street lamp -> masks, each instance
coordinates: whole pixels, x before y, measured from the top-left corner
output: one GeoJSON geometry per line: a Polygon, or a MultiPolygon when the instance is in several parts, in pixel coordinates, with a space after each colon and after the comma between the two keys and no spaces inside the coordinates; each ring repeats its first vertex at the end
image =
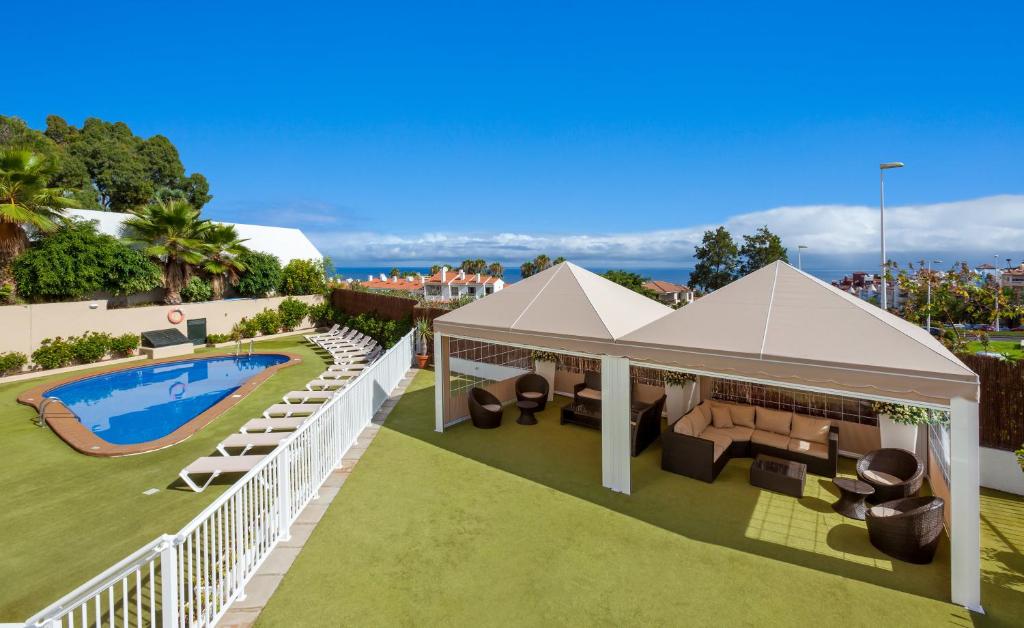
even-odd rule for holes
{"type": "Polygon", "coordinates": [[[798,245],[798,269],[802,270],[802,250],[806,249],[809,247],[805,245],[798,245]]]}
{"type": "Polygon", "coordinates": [[[928,264],[927,289],[927,321],[926,326],[929,333],[931,333],[931,302],[932,280],[931,264],[939,264],[943,263],[942,260],[929,260],[928,264]]]}
{"type": "Polygon", "coordinates": [[[883,310],[887,310],[887,288],[886,283],[887,261],[885,247],[884,216],[884,175],[886,170],[905,167],[903,162],[887,162],[880,164],[880,226],[881,248],[881,306],[883,310]]]}

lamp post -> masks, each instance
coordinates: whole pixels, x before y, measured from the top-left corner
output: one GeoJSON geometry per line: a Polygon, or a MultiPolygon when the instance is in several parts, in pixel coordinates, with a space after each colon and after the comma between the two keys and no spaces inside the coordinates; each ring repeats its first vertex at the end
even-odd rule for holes
{"type": "Polygon", "coordinates": [[[887,261],[885,247],[884,216],[884,175],[886,170],[905,167],[903,162],[887,162],[880,164],[880,228],[881,250],[881,306],[883,310],[887,310],[887,282],[886,278],[887,268],[887,261]]]}
{"type": "Polygon", "coordinates": [[[930,335],[932,329],[931,322],[931,303],[932,281],[932,271],[931,264],[941,264],[943,260],[929,260],[928,264],[927,287],[927,321],[926,326],[930,335]]]}
{"type": "Polygon", "coordinates": [[[802,270],[802,250],[806,249],[809,247],[805,245],[798,245],[798,269],[802,270]]]}

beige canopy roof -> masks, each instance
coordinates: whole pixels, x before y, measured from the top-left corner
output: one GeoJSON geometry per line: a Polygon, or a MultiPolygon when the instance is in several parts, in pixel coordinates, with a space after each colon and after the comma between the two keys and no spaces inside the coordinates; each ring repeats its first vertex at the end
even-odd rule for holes
{"type": "Polygon", "coordinates": [[[620,338],[616,352],[636,360],[681,368],[849,392],[855,394],[944,405],[954,396],[977,400],[978,376],[922,329],[781,262],[776,262],[620,338]]]}
{"type": "Polygon", "coordinates": [[[671,312],[670,308],[569,262],[565,262],[509,286],[504,289],[435,319],[434,328],[438,333],[584,353],[609,353],[614,340],[671,312]]]}

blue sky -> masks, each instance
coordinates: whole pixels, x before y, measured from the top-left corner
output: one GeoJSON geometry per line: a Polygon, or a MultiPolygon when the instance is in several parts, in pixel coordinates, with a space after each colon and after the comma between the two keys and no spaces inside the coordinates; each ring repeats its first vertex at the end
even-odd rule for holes
{"type": "Polygon", "coordinates": [[[871,210],[877,206],[877,163],[900,159],[909,166],[891,177],[888,201],[908,211],[906,243],[894,229],[892,247],[989,251],[1020,257],[1024,246],[1024,47],[1018,30],[1024,15],[1020,4],[908,3],[709,3],[701,5],[626,3],[397,4],[105,3],[19,3],[6,9],[8,47],[26,53],[8,67],[0,113],[18,115],[39,128],[50,112],[78,125],[88,115],[127,122],[138,134],[165,133],[179,148],[187,168],[207,174],[215,197],[207,213],[222,220],[301,226],[336,260],[354,263],[469,255],[518,261],[535,250],[632,263],[681,263],[704,226],[773,218],[789,245],[809,241],[818,252],[863,253],[871,246],[871,210]],[[984,229],[935,232],[935,247],[928,242],[937,221],[996,219],[984,229]],[[641,245],[649,239],[668,243],[650,252],[641,245]]]}

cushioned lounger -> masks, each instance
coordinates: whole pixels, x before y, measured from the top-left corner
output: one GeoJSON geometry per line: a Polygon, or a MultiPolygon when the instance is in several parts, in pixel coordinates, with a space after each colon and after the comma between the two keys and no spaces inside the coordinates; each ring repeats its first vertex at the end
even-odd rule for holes
{"type": "Polygon", "coordinates": [[[199,458],[181,471],[178,476],[194,491],[198,493],[203,491],[218,477],[223,474],[244,474],[250,470],[266,456],[260,455],[246,455],[242,456],[216,456],[199,458]],[[196,484],[191,477],[195,475],[210,475],[207,481],[201,485],[196,484]]]}
{"type": "Polygon", "coordinates": [[[234,434],[228,437],[217,446],[217,450],[224,456],[228,456],[232,455],[228,450],[233,450],[242,449],[237,455],[246,455],[252,448],[260,448],[275,447],[291,434],[287,432],[277,432],[275,433],[244,433],[234,434]]]}

